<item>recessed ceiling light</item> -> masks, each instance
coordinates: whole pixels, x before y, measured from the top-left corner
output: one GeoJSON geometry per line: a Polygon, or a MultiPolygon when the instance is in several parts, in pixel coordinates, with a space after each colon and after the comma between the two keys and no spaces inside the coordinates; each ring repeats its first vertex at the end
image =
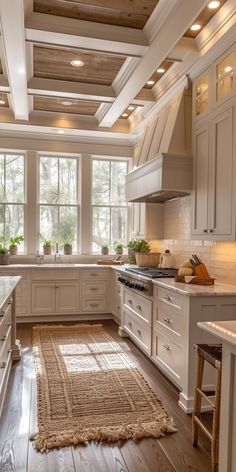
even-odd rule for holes
{"type": "Polygon", "coordinates": [[[60,134],[64,134],[64,130],[57,130],[57,133],[60,134]]]}
{"type": "Polygon", "coordinates": [[[165,69],[160,67],[160,68],[157,69],[157,73],[162,74],[165,72],[165,69]]]}
{"type": "Polygon", "coordinates": [[[67,106],[71,106],[73,104],[72,101],[66,100],[65,100],[61,102],[62,105],[67,106]]]}
{"type": "Polygon", "coordinates": [[[201,25],[199,24],[193,24],[190,29],[193,31],[197,31],[201,29],[201,25]]]}
{"type": "Polygon", "coordinates": [[[224,68],[224,72],[227,73],[231,72],[233,68],[231,66],[227,66],[224,68]]]}
{"type": "Polygon", "coordinates": [[[126,113],[122,113],[122,115],[121,116],[126,118],[127,116],[128,118],[128,114],[126,113]]]}
{"type": "Polygon", "coordinates": [[[208,4],[208,8],[214,10],[212,9],[217,9],[220,5],[220,1],[216,0],[217,1],[212,1],[208,4]]]}
{"type": "Polygon", "coordinates": [[[150,81],[147,81],[147,85],[154,85],[155,83],[156,82],[152,80],[148,80],[150,81]]]}
{"type": "Polygon", "coordinates": [[[132,111],[136,108],[134,106],[130,105],[129,107],[128,105],[128,110],[131,111],[132,111]]]}
{"type": "Polygon", "coordinates": [[[1,99],[0,100],[0,105],[4,105],[6,103],[5,100],[1,99]]]}
{"type": "Polygon", "coordinates": [[[76,59],[71,61],[71,65],[77,67],[81,67],[85,64],[84,63],[82,60],[76,59]]]}

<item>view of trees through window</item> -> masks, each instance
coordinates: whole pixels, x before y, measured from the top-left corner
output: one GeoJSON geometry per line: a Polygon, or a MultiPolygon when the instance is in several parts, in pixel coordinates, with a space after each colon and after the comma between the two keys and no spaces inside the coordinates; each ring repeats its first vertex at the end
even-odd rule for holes
{"type": "MultiPolygon", "coordinates": [[[[0,153],[0,237],[6,241],[8,241],[10,237],[14,237],[18,235],[24,235],[24,225],[25,203],[24,174],[24,155],[20,154],[6,154],[0,153]]],[[[24,242],[22,242],[18,248],[21,253],[24,249],[24,242]]]]}
{"type": "Polygon", "coordinates": [[[77,176],[77,158],[62,157],[40,156],[40,196],[39,194],[40,235],[41,239],[40,244],[42,247],[44,239],[51,240],[53,245],[58,242],[60,248],[66,243],[72,244],[73,251],[77,253],[78,215],[78,195],[77,187],[78,183],[77,176]]]}
{"type": "Polygon", "coordinates": [[[100,252],[102,245],[108,245],[112,250],[114,241],[127,245],[128,219],[128,207],[125,198],[125,176],[128,169],[128,165],[126,161],[116,161],[109,160],[93,159],[92,174],[92,215],[93,219],[92,236],[92,252],[100,252]]]}

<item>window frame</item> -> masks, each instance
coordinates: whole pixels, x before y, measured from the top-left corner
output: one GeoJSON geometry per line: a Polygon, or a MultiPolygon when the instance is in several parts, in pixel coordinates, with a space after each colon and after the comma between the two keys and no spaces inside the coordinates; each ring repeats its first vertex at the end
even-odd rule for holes
{"type": "MultiPolygon", "coordinates": [[[[57,207],[59,209],[59,207],[71,207],[76,208],[77,220],[77,230],[76,251],[72,253],[75,255],[79,255],[80,245],[81,245],[80,236],[80,222],[81,202],[79,188],[81,172],[80,171],[80,155],[67,153],[57,153],[45,152],[41,152],[37,154],[37,234],[36,247],[39,252],[40,248],[40,244],[41,240],[40,235],[40,207],[45,206],[57,207]],[[57,203],[55,204],[51,203],[49,204],[40,202],[40,159],[44,157],[44,158],[71,159],[75,160],[76,164],[76,203],[72,204],[65,204],[57,203]]],[[[59,211],[58,212],[58,222],[59,220],[59,211]]],[[[58,189],[59,187],[59,178],[58,180],[58,189]]],[[[59,230],[59,224],[58,227],[59,230]]]]}
{"type": "MultiPolygon", "coordinates": [[[[91,232],[90,230],[91,235],[90,240],[90,254],[95,255],[99,253],[93,251],[93,207],[100,208],[110,208],[110,219],[109,226],[110,240],[109,242],[110,248],[112,243],[111,236],[111,210],[114,208],[123,208],[127,209],[127,244],[130,236],[131,218],[131,205],[127,201],[125,205],[96,204],[93,204],[92,198],[93,182],[93,161],[109,161],[109,163],[114,162],[125,162],[126,166],[127,174],[130,170],[130,158],[120,158],[104,156],[100,157],[100,156],[91,155],[91,186],[90,205],[91,211],[90,224],[91,232]]],[[[109,174],[109,196],[111,191],[111,171],[109,174]]]]}
{"type": "Polygon", "coordinates": [[[23,156],[23,202],[19,203],[9,202],[3,201],[5,202],[0,202],[0,205],[4,205],[4,232],[3,236],[5,240],[5,229],[6,225],[5,218],[5,205],[19,205],[23,207],[23,232],[24,242],[23,251],[18,254],[23,255],[27,254],[27,198],[27,184],[26,186],[27,178],[27,165],[26,152],[19,150],[12,150],[0,149],[0,154],[4,155],[4,187],[6,191],[6,155],[19,156],[23,156]]]}

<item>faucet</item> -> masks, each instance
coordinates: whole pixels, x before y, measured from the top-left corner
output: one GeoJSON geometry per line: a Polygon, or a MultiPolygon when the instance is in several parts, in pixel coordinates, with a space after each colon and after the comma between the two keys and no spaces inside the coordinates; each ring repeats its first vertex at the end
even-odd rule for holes
{"type": "Polygon", "coordinates": [[[58,249],[58,243],[56,243],[56,251],[54,257],[54,264],[62,262],[61,261],[61,256],[58,249]]]}

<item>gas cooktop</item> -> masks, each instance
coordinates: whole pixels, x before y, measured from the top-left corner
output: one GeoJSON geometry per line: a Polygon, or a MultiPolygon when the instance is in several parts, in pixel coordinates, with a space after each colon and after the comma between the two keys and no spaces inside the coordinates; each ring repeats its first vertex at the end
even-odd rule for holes
{"type": "Polygon", "coordinates": [[[174,278],[178,271],[178,269],[171,268],[167,268],[147,267],[139,267],[135,268],[126,268],[126,271],[129,272],[135,273],[149,278],[174,278]]]}

